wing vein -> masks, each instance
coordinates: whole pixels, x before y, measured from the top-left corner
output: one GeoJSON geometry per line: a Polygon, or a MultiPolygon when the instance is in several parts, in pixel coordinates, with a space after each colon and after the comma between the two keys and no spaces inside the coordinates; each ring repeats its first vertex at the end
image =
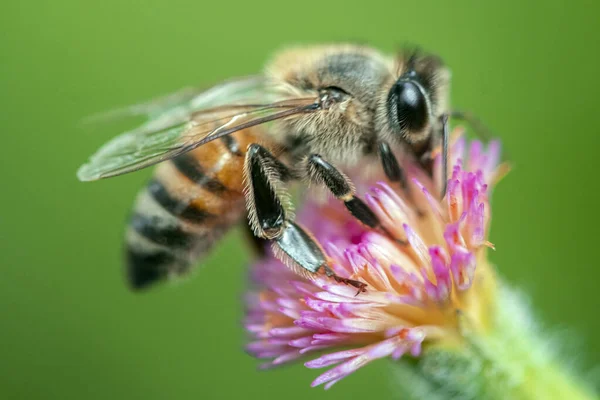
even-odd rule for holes
{"type": "MultiPolygon", "coordinates": [[[[284,91],[263,79],[250,78],[246,81],[232,81],[228,84],[223,84],[191,98],[187,96],[184,102],[178,103],[174,100],[164,101],[165,109],[160,111],[160,103],[146,103],[147,110],[152,108],[156,115],[145,123],[134,129],[122,133],[101,147],[78,171],[78,178],[83,181],[88,181],[111,177],[135,171],[181,155],[211,141],[244,129],[303,113],[313,112],[320,109],[318,99],[314,97],[304,97],[284,91]]],[[[144,109],[143,105],[136,109],[130,109],[130,112],[138,112],[144,109]]]]}

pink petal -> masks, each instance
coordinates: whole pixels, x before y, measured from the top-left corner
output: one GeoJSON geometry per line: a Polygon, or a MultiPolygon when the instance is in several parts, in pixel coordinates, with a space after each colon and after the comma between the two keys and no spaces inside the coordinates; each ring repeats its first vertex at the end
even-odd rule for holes
{"type": "Polygon", "coordinates": [[[332,381],[336,381],[341,379],[345,377],[354,372],[372,360],[365,354],[363,355],[355,357],[328,371],[318,377],[312,382],[311,386],[313,387],[332,381]]]}
{"type": "Polygon", "coordinates": [[[349,358],[357,356],[362,354],[366,351],[363,349],[353,349],[351,350],[346,350],[324,355],[314,360],[309,361],[305,363],[306,367],[314,369],[321,368],[338,363],[349,358]]]}

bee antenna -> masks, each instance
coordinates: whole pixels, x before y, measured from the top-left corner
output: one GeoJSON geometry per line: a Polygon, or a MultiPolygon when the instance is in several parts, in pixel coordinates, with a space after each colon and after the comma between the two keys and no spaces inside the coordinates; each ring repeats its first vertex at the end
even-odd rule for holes
{"type": "MultiPolygon", "coordinates": [[[[399,47],[397,58],[399,69],[407,70],[414,69],[415,64],[418,57],[422,52],[422,50],[420,46],[414,43],[409,42],[405,42],[397,47],[399,47]]],[[[398,74],[403,71],[397,71],[398,74]]]]}
{"type": "MultiPolygon", "coordinates": [[[[472,129],[476,136],[484,142],[489,143],[495,135],[489,127],[484,123],[475,115],[471,112],[459,110],[452,110],[450,113],[450,117],[458,120],[466,122],[472,129]]],[[[503,158],[510,160],[511,158],[508,151],[504,150],[503,153],[504,154],[503,158]]]]}
{"type": "Polygon", "coordinates": [[[421,48],[417,46],[414,46],[407,49],[407,54],[409,55],[407,61],[407,65],[409,69],[414,69],[416,61],[416,60],[421,53],[422,52],[421,48]]]}

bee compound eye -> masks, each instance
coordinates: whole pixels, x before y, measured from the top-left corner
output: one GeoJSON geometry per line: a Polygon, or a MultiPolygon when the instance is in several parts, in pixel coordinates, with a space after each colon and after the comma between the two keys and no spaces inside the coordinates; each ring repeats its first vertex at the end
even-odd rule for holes
{"type": "Polygon", "coordinates": [[[422,130],[426,125],[428,121],[428,108],[425,96],[419,84],[413,81],[400,81],[395,84],[392,90],[395,98],[397,117],[399,123],[402,129],[413,132],[422,130]]]}

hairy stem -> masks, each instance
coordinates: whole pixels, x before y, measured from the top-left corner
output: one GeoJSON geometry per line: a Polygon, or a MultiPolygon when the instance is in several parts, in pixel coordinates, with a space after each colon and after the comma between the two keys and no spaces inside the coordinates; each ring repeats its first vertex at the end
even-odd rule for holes
{"type": "Polygon", "coordinates": [[[430,346],[420,359],[412,361],[408,360],[396,363],[393,369],[393,391],[399,394],[398,398],[415,399],[505,399],[526,400],[549,399],[590,400],[598,398],[589,387],[577,379],[575,375],[567,369],[555,352],[556,348],[561,346],[555,341],[549,341],[535,325],[522,298],[503,285],[497,293],[498,297],[495,307],[492,329],[485,333],[469,331],[464,332],[465,344],[457,348],[448,349],[430,346]]]}

